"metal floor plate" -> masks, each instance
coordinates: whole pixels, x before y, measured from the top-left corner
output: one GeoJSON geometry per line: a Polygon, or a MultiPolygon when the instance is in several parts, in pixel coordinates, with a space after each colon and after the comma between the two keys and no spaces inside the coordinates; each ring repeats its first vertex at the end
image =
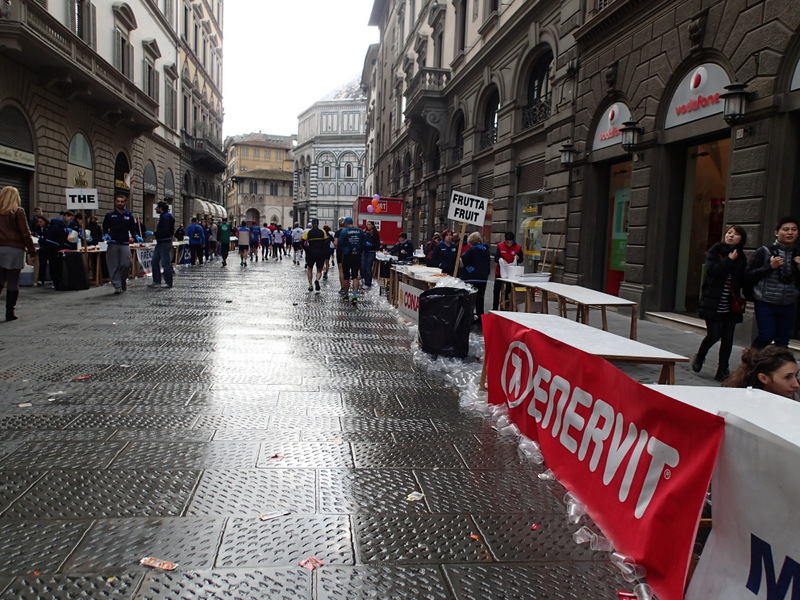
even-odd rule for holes
{"type": "Polygon", "coordinates": [[[389,600],[447,600],[451,598],[441,571],[435,567],[413,566],[391,567],[365,567],[335,567],[319,569],[317,577],[317,600],[389,600]]]}
{"type": "Polygon", "coordinates": [[[141,558],[151,556],[178,563],[181,570],[194,569],[211,569],[224,523],[222,519],[183,517],[158,519],[108,519],[95,522],[76,550],[71,555],[64,569],[72,573],[88,573],[112,570],[126,570],[137,567],[141,558]]]}
{"type": "Polygon", "coordinates": [[[252,469],[250,470],[208,470],[204,472],[186,512],[190,516],[246,516],[253,517],[263,513],[279,510],[290,510],[297,513],[314,513],[316,509],[315,490],[315,474],[314,470],[288,469],[252,469]]]}
{"type": "Polygon", "coordinates": [[[186,600],[209,599],[242,600],[312,600],[312,574],[301,567],[280,569],[270,568],[230,571],[219,570],[165,573],[152,572],[148,574],[135,600],[186,600]]]}
{"type": "Polygon", "coordinates": [[[217,559],[216,568],[272,566],[296,566],[299,561],[314,555],[326,565],[354,565],[350,522],[346,516],[290,515],[266,521],[232,518],[228,522],[217,559]]]}
{"type": "Polygon", "coordinates": [[[0,600],[65,600],[81,598],[112,600],[131,600],[143,577],[142,573],[129,573],[77,576],[64,575],[17,577],[0,595],[0,600]]]}

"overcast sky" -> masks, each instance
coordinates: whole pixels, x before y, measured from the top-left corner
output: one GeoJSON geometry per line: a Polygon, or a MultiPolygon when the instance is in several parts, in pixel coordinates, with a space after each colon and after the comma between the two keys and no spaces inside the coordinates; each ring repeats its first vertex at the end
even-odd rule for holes
{"type": "Polygon", "coordinates": [[[361,74],[368,45],[378,42],[378,28],[367,26],[374,0],[349,0],[342,2],[327,0],[258,0],[227,0],[224,5],[223,55],[224,59],[223,77],[224,137],[254,132],[285,135],[297,133],[297,116],[327,94],[361,74]]]}

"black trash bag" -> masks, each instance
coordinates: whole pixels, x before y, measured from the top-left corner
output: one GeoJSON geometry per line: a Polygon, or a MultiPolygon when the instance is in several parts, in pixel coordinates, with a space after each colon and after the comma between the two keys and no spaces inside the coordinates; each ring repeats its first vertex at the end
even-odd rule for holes
{"type": "Polygon", "coordinates": [[[419,341],[423,351],[430,354],[463,358],[469,355],[469,336],[473,321],[475,293],[464,289],[438,287],[423,291],[420,296],[419,311],[419,341]]]}
{"type": "Polygon", "coordinates": [[[85,267],[84,258],[82,254],[78,252],[58,252],[55,256],[51,271],[52,278],[55,289],[63,291],[85,290],[89,288],[85,267]]]}

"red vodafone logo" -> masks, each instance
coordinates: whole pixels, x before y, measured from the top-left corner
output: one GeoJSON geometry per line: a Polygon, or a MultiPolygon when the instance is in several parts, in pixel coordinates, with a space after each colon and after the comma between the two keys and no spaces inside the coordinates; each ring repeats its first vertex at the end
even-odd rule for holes
{"type": "Polygon", "coordinates": [[[533,388],[533,358],[530,351],[524,343],[516,341],[510,344],[505,357],[500,380],[501,386],[510,408],[514,408],[523,402],[530,394],[533,388]]]}
{"type": "Polygon", "coordinates": [[[690,88],[691,92],[700,92],[707,82],[708,78],[707,70],[703,67],[698,67],[692,75],[690,79],[690,88]]]}

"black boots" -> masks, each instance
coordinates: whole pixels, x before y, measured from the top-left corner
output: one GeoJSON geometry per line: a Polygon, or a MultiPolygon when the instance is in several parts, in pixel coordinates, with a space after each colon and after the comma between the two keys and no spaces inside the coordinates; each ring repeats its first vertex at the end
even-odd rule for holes
{"type": "Polygon", "coordinates": [[[691,362],[691,368],[694,373],[699,373],[702,369],[705,357],[701,357],[697,353],[693,358],[691,362]]]}
{"type": "Polygon", "coordinates": [[[17,318],[14,311],[17,301],[19,295],[19,291],[17,289],[16,291],[6,290],[6,313],[5,320],[8,321],[16,320],[17,318]]]}

